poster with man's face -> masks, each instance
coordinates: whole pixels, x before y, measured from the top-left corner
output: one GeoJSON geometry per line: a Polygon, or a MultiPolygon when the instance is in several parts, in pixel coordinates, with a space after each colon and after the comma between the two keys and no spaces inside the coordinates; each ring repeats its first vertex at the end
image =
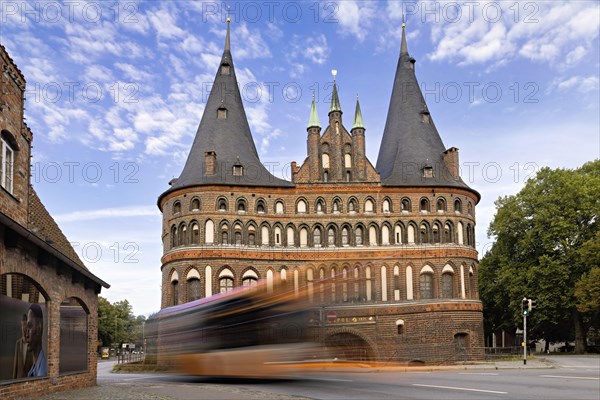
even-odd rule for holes
{"type": "Polygon", "coordinates": [[[23,275],[11,274],[5,274],[0,277],[0,307],[1,311],[0,316],[0,382],[5,382],[15,380],[44,377],[48,375],[47,356],[47,312],[45,299],[30,279],[23,275]]]}

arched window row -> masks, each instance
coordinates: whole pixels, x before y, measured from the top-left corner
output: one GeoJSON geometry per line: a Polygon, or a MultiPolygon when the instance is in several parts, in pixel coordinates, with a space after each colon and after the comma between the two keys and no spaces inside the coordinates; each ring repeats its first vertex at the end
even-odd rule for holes
{"type": "MultiPolygon", "coordinates": [[[[368,197],[361,203],[356,197],[351,196],[345,200],[337,196],[329,202],[320,197],[312,201],[302,197],[296,200],[293,212],[298,213],[375,213],[379,212],[386,213],[397,211],[406,213],[418,211],[424,213],[435,212],[440,213],[453,212],[460,215],[466,210],[466,215],[474,217],[474,206],[470,200],[465,201],[465,210],[463,210],[463,201],[459,198],[455,198],[449,204],[444,196],[438,196],[431,198],[421,197],[415,207],[409,197],[402,197],[399,202],[398,210],[395,209],[394,201],[386,196],[378,205],[372,197],[368,197]]],[[[259,197],[251,203],[247,198],[243,197],[232,199],[225,196],[219,196],[215,201],[214,206],[217,211],[248,212],[253,212],[257,214],[282,214],[286,212],[286,206],[283,199],[275,199],[270,206],[265,198],[259,197]]],[[[199,196],[193,196],[189,199],[177,199],[172,204],[172,214],[179,214],[185,209],[189,209],[190,212],[213,211],[202,207],[199,196]]]]}
{"type": "Polygon", "coordinates": [[[376,224],[355,223],[333,224],[296,225],[277,223],[272,225],[238,221],[230,222],[226,220],[217,223],[207,219],[204,224],[194,220],[188,224],[184,222],[171,225],[169,242],[171,248],[190,245],[214,245],[312,247],[379,246],[398,245],[414,245],[419,244],[428,245],[455,244],[475,247],[475,235],[474,226],[470,223],[437,220],[433,221],[424,220],[420,222],[416,221],[376,224]]]}
{"type": "Polygon", "coordinates": [[[275,276],[290,290],[298,291],[306,289],[310,302],[319,303],[335,303],[388,302],[445,299],[477,299],[475,271],[477,267],[464,264],[457,266],[448,261],[444,266],[427,263],[420,267],[396,264],[388,265],[375,265],[371,264],[357,265],[344,264],[340,265],[310,265],[300,269],[283,266],[278,269],[269,268],[262,274],[251,265],[237,273],[230,266],[223,266],[216,274],[202,275],[203,268],[192,267],[182,274],[173,269],[169,275],[168,297],[170,305],[191,301],[216,293],[227,292],[238,286],[252,286],[257,284],[260,279],[266,279],[267,285],[272,290],[275,276]]]}

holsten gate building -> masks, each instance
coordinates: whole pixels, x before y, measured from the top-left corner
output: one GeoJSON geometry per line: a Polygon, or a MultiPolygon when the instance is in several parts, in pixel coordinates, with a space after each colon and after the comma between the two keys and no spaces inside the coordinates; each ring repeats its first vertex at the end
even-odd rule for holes
{"type": "Polygon", "coordinates": [[[426,362],[480,357],[483,353],[482,305],[478,298],[477,259],[474,237],[475,207],[481,196],[463,182],[459,174],[458,149],[445,147],[433,122],[415,76],[415,59],[409,55],[404,30],[388,113],[376,166],[367,159],[365,149],[365,128],[358,100],[352,120],[345,124],[335,82],[327,121],[322,126],[313,100],[307,127],[307,157],[301,165],[292,162],[292,182],[274,177],[259,161],[239,91],[233,62],[228,25],[224,52],[183,172],[157,200],[163,215],[162,308],[230,290],[238,285],[252,285],[258,280],[285,279],[294,291],[306,287],[313,303],[322,311],[317,336],[336,356],[344,358],[426,362]]]}

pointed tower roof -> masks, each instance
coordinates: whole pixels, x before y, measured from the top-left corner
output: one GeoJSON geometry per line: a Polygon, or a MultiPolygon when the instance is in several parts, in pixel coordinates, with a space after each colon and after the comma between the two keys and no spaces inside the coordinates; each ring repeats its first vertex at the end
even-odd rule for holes
{"type": "Polygon", "coordinates": [[[342,111],[339,99],[336,81],[337,70],[332,70],[332,72],[334,79],[332,96],[330,108],[330,113],[336,111],[342,112],[342,111]]]}
{"type": "Polygon", "coordinates": [[[432,120],[416,77],[414,69],[414,59],[409,55],[406,40],[405,26],[403,22],[401,49],[381,145],[379,151],[376,168],[382,178],[382,185],[389,186],[410,186],[459,187],[472,190],[459,178],[453,178],[443,159],[443,153],[446,149],[432,120]],[[432,167],[432,177],[424,177],[424,167],[432,167]]]}
{"type": "Polygon", "coordinates": [[[352,129],[359,128],[365,129],[365,128],[360,107],[358,95],[357,96],[354,121],[352,128],[352,129]]]}
{"type": "Polygon", "coordinates": [[[194,140],[184,168],[179,178],[172,181],[172,186],[163,195],[176,189],[200,185],[230,185],[292,187],[292,183],[275,177],[264,167],[259,158],[248,123],[238,85],[230,49],[230,22],[228,18],[224,52],[194,140]],[[204,172],[206,153],[215,154],[214,171],[204,172]],[[234,165],[243,167],[241,176],[232,174],[234,165]]]}
{"type": "Polygon", "coordinates": [[[311,108],[309,120],[307,129],[308,128],[316,127],[321,128],[320,122],[317,111],[316,107],[314,94],[313,93],[311,108]]]}

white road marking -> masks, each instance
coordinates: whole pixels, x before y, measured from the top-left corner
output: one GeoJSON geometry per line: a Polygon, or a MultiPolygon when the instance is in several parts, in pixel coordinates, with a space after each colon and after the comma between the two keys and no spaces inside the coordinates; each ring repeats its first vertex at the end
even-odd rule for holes
{"type": "Polygon", "coordinates": [[[489,393],[498,394],[508,394],[508,392],[495,391],[489,390],[478,389],[468,388],[455,387],[441,386],[431,385],[417,384],[413,384],[413,386],[425,387],[436,388],[454,390],[470,391],[477,392],[489,393]]]}
{"type": "Polygon", "coordinates": [[[563,365],[563,367],[568,368],[592,368],[599,369],[600,367],[600,366],[586,365],[563,365]]]}
{"type": "Polygon", "coordinates": [[[594,380],[600,380],[600,378],[596,377],[582,377],[565,375],[561,376],[553,375],[540,375],[540,377],[553,378],[571,379],[575,379],[594,380]]]}
{"type": "Polygon", "coordinates": [[[458,374],[465,375],[480,375],[493,376],[497,376],[500,374],[496,373],[466,373],[462,372],[464,373],[460,373],[458,374]]]}

